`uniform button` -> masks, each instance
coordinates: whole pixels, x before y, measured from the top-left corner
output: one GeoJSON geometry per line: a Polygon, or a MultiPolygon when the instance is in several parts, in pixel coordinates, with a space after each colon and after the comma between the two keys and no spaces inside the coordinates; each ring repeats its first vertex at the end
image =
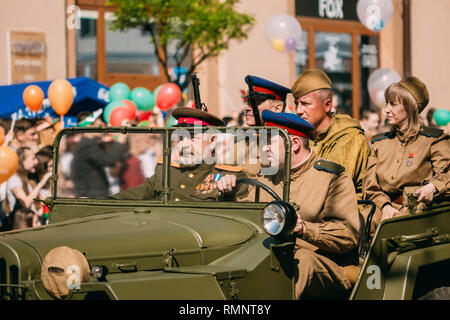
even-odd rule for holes
{"type": "Polygon", "coordinates": [[[194,174],[193,173],[189,173],[188,177],[189,175],[189,178],[193,178],[194,176],[194,174]]]}
{"type": "Polygon", "coordinates": [[[394,179],[394,176],[392,176],[391,179],[394,179]]]}
{"type": "Polygon", "coordinates": [[[401,162],[399,161],[401,160],[397,160],[397,163],[401,162]]]}
{"type": "Polygon", "coordinates": [[[179,198],[175,198],[175,201],[180,201],[180,199],[179,198]]]}
{"type": "Polygon", "coordinates": [[[181,189],[185,189],[186,186],[183,184],[181,184],[180,187],[181,189]]]}

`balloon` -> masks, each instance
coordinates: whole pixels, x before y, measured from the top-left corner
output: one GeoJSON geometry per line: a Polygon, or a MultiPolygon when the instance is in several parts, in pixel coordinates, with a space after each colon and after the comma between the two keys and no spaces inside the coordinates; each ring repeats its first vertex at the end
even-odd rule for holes
{"type": "Polygon", "coordinates": [[[156,101],[156,99],[157,95],[160,89],[162,88],[163,84],[159,85],[158,85],[153,92],[153,94],[156,101]]]}
{"type": "Polygon", "coordinates": [[[18,157],[15,151],[9,147],[5,146],[1,146],[0,149],[0,183],[2,183],[7,180],[17,171],[18,165],[18,157]]]}
{"type": "Polygon", "coordinates": [[[133,101],[125,99],[123,101],[122,99],[123,105],[123,106],[129,110],[132,119],[133,121],[136,117],[137,113],[137,108],[136,104],[133,101]]]}
{"type": "Polygon", "coordinates": [[[147,111],[149,111],[154,107],[155,103],[155,95],[145,88],[141,87],[137,87],[131,91],[130,97],[133,102],[137,105],[138,110],[147,111]]]}
{"type": "Polygon", "coordinates": [[[120,107],[117,107],[113,110],[112,111],[110,115],[109,124],[112,126],[120,126],[122,125],[122,121],[126,119],[130,120],[134,120],[131,117],[130,110],[124,107],[118,106],[120,107]]]}
{"type": "Polygon", "coordinates": [[[138,115],[138,121],[141,122],[149,119],[152,113],[153,112],[146,112],[140,111],[138,115]]]}
{"type": "Polygon", "coordinates": [[[0,146],[2,146],[4,142],[5,131],[3,127],[0,127],[0,146]]]}
{"type": "Polygon", "coordinates": [[[109,103],[104,109],[103,114],[103,118],[105,122],[105,123],[109,124],[109,120],[111,111],[117,107],[121,106],[123,107],[124,105],[122,101],[117,101],[117,100],[109,103]]]}
{"type": "Polygon", "coordinates": [[[368,89],[371,99],[376,105],[380,107],[384,107],[385,105],[384,93],[388,86],[392,84],[400,81],[401,79],[400,75],[396,71],[389,69],[382,69],[380,68],[371,73],[368,79],[368,89]]]}
{"type": "Polygon", "coordinates": [[[128,86],[125,83],[119,82],[111,86],[109,93],[110,102],[111,101],[127,99],[128,99],[130,94],[130,90],[128,86]]]}
{"type": "Polygon", "coordinates": [[[285,47],[287,51],[295,51],[297,46],[297,40],[294,38],[288,38],[285,42],[285,47]]]}
{"type": "Polygon", "coordinates": [[[72,84],[71,86],[70,82],[64,79],[55,79],[50,85],[48,89],[48,96],[51,105],[54,110],[58,115],[62,116],[66,114],[69,110],[72,105],[74,98],[72,84]]]}
{"type": "Polygon", "coordinates": [[[179,87],[175,84],[171,83],[167,83],[162,86],[158,92],[156,99],[156,105],[162,110],[167,110],[171,108],[178,103],[181,97],[181,91],[179,87]]]}
{"type": "Polygon", "coordinates": [[[446,126],[449,122],[450,124],[450,111],[445,109],[438,109],[433,113],[433,117],[435,121],[438,126],[446,126]]]}
{"type": "Polygon", "coordinates": [[[138,127],[149,127],[149,122],[148,120],[144,120],[144,121],[139,122],[137,126],[138,127]]]}
{"type": "Polygon", "coordinates": [[[364,25],[369,29],[375,31],[381,31],[384,27],[389,22],[391,18],[393,13],[393,9],[392,0],[358,0],[357,7],[357,14],[360,21],[364,25]]]}
{"type": "Polygon", "coordinates": [[[267,23],[265,31],[267,40],[274,49],[281,52],[295,51],[297,43],[301,40],[302,33],[302,29],[300,24],[296,18],[290,15],[284,14],[280,14],[275,16],[267,23]]]}
{"type": "Polygon", "coordinates": [[[54,131],[55,131],[54,135],[56,136],[59,132],[61,130],[64,128],[64,123],[61,121],[59,121],[55,123],[54,126],[54,131]]]}
{"type": "Polygon", "coordinates": [[[39,86],[34,85],[31,85],[27,86],[23,93],[23,100],[25,105],[32,111],[37,111],[41,108],[43,100],[44,100],[44,94],[42,90],[39,86]]]}
{"type": "Polygon", "coordinates": [[[272,47],[276,50],[280,52],[283,52],[284,48],[285,50],[285,45],[283,40],[279,38],[275,38],[272,43],[272,47]]]}

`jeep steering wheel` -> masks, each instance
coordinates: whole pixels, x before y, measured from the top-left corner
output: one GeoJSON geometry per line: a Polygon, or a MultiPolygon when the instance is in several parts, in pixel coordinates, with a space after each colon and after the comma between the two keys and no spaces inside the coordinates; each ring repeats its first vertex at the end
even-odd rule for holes
{"type": "Polygon", "coordinates": [[[247,184],[254,185],[256,186],[255,201],[255,202],[259,202],[259,190],[260,186],[262,188],[271,195],[274,199],[278,201],[282,201],[282,199],[269,187],[263,183],[254,179],[248,178],[239,178],[237,179],[236,180],[236,184],[247,184]]]}

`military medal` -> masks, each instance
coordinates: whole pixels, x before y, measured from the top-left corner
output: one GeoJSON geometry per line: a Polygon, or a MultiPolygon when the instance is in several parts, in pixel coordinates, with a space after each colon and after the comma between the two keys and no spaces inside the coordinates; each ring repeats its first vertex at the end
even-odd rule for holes
{"type": "Polygon", "coordinates": [[[406,166],[409,167],[412,165],[413,161],[412,158],[413,160],[414,154],[412,153],[410,153],[407,161],[406,166]]]}

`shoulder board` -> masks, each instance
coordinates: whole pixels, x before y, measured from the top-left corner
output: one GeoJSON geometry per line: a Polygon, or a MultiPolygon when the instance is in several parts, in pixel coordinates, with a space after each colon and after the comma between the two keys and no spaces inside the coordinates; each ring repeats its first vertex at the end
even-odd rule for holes
{"type": "Polygon", "coordinates": [[[393,134],[392,136],[391,131],[386,132],[382,133],[376,135],[372,137],[371,141],[372,145],[374,142],[380,141],[385,139],[389,139],[393,138],[393,134]]]}
{"type": "Polygon", "coordinates": [[[215,165],[215,168],[221,170],[233,172],[240,172],[244,170],[245,169],[244,167],[240,167],[227,165],[215,165]]]}
{"type": "Polygon", "coordinates": [[[444,130],[437,128],[428,127],[424,126],[425,127],[422,127],[419,133],[422,135],[429,137],[437,138],[441,136],[444,131],[444,130]]]}
{"type": "Polygon", "coordinates": [[[319,160],[317,160],[313,165],[315,169],[319,170],[324,171],[338,175],[344,171],[346,169],[345,168],[338,164],[327,160],[321,159],[319,160]]]}
{"type": "MultiPolygon", "coordinates": [[[[181,165],[176,163],[172,161],[171,162],[171,166],[176,168],[180,168],[181,166],[181,165]]],[[[163,164],[163,158],[161,157],[157,159],[157,163],[159,164],[163,164]]]]}

